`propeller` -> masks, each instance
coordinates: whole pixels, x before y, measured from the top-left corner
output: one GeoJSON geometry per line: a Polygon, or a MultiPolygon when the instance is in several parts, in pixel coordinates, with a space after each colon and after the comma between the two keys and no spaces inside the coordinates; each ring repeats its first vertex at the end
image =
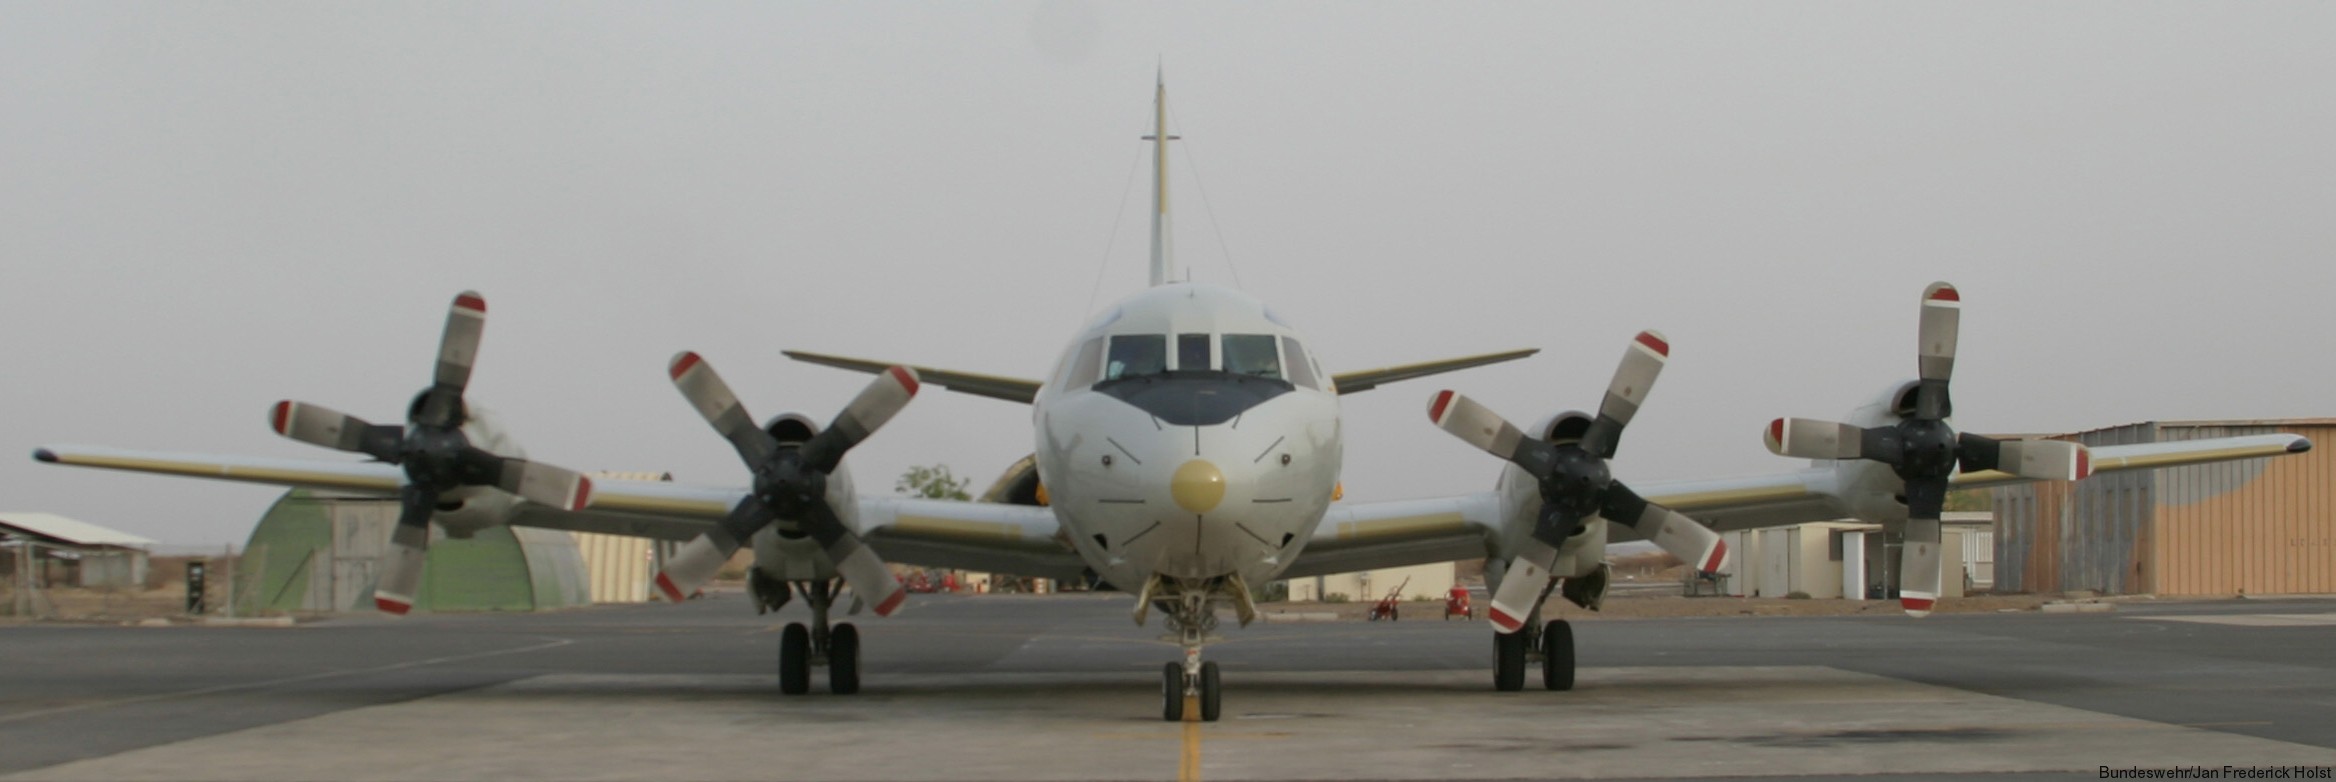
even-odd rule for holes
{"type": "Polygon", "coordinates": [[[903,409],[920,387],[915,370],[894,366],[881,373],[827,427],[796,448],[784,444],[756,425],[723,379],[695,352],[682,352],[674,357],[668,371],[679,391],[734,448],[754,476],[753,488],[718,525],[686,544],[657,578],[658,588],[675,604],[704,584],[752,535],[782,519],[797,522],[825,550],[846,582],[881,616],[891,615],[907,594],[876,554],[837,515],[825,498],[829,478],[847,452],[903,409]]]}
{"type": "Polygon", "coordinates": [[[1705,572],[1716,572],[1727,560],[1727,546],[1715,532],[1684,515],[1648,501],[1611,476],[1607,463],[1618,447],[1621,434],[1637,412],[1667,360],[1669,344],[1659,331],[1641,331],[1626,351],[1593,422],[1577,441],[1546,442],[1529,436],[1487,408],[1453,391],[1441,391],[1432,401],[1429,417],[1441,428],[1480,449],[1511,462],[1536,479],[1543,503],[1529,539],[1521,544],[1493,598],[1489,617],[1501,633],[1517,632],[1538,601],[1560,546],[1594,517],[1629,526],[1660,547],[1705,572]]]}
{"type": "Polygon", "coordinates": [[[1923,292],[1918,351],[1918,371],[1913,411],[1894,424],[1867,428],[1821,420],[1790,418],[1773,420],[1764,437],[1770,451],[1785,456],[1825,460],[1863,459],[1888,464],[1904,483],[1904,500],[1908,510],[1900,572],[1902,608],[1912,617],[1928,616],[1941,590],[1941,516],[1951,477],[1957,471],[1997,470],[2035,480],[2078,480],[2090,475],[2089,453],[2080,443],[2046,440],[1999,440],[1956,431],[1945,421],[1952,412],[1949,388],[1958,340],[1960,305],[1959,291],[1946,282],[1934,282],[1923,292]]]}
{"type": "Polygon", "coordinates": [[[418,395],[409,409],[407,426],[377,425],[323,406],[281,400],[271,409],[270,423],[277,433],[297,441],[366,455],[403,467],[407,479],[400,491],[400,514],[391,538],[390,555],[375,591],[378,610],[397,615],[408,614],[420,583],[429,542],[428,525],[443,494],[464,487],[491,486],[545,506],[567,510],[582,510],[591,494],[591,481],[579,473],[549,464],[498,455],[472,445],[460,427],[469,419],[463,397],[483,331],[487,304],[477,292],[467,290],[454,298],[443,335],[433,384],[418,395]]]}

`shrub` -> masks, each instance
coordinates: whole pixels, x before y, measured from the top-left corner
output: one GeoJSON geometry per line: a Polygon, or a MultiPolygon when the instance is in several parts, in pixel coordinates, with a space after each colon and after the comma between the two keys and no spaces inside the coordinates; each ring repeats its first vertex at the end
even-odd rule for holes
{"type": "Polygon", "coordinates": [[[1812,597],[1804,591],[1795,590],[1784,596],[1786,599],[1803,600],[1809,599],[1812,597]]]}
{"type": "Polygon", "coordinates": [[[1323,596],[1322,602],[1329,603],[1345,603],[1350,601],[1350,597],[1346,593],[1340,592],[1330,592],[1323,596]]]}

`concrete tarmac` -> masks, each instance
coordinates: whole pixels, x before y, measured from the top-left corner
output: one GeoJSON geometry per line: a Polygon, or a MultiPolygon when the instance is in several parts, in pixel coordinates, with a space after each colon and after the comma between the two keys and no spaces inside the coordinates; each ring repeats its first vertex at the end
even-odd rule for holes
{"type": "Polygon", "coordinates": [[[801,612],[757,617],[741,596],[720,595],[681,606],[603,607],[549,614],[340,619],[291,629],[35,625],[0,628],[0,779],[1431,779],[1760,777],[1889,774],[2099,778],[2098,768],[2336,767],[2336,600],[2128,604],[2115,613],[1577,621],[1581,676],[1574,692],[1492,692],[1489,629],[1480,622],[1306,623],[1231,629],[1207,654],[1225,669],[1225,719],[1209,725],[1159,721],[1158,671],[1176,647],[1128,621],[1126,595],[916,597],[899,617],[863,620],[864,693],[830,696],[818,671],[810,696],[775,693],[776,628],[801,612]]]}

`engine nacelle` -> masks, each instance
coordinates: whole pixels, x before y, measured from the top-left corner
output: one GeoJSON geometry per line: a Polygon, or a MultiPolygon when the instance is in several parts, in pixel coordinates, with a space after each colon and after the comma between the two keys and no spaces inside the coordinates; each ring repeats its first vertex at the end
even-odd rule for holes
{"type": "Polygon", "coordinates": [[[1047,505],[1043,487],[1038,474],[1036,458],[1034,454],[1018,460],[1006,469],[1003,473],[990,487],[976,498],[979,502],[1037,506],[1047,505]]]}
{"type": "Polygon", "coordinates": [[[1529,434],[1554,445],[1578,442],[1588,430],[1595,419],[1591,414],[1576,410],[1567,410],[1541,420],[1529,434]]]}
{"type": "Polygon", "coordinates": [[[767,419],[763,426],[764,430],[771,435],[783,445],[799,445],[806,442],[818,433],[820,427],[812,418],[800,412],[786,411],[767,419]]]}
{"type": "MultiPolygon", "coordinates": [[[[524,500],[505,492],[490,487],[463,487],[440,494],[433,519],[451,538],[468,539],[482,529],[506,523],[524,500]]],[[[461,431],[472,446],[504,457],[525,458],[526,454],[491,411],[474,405],[466,405],[461,431]]]]}

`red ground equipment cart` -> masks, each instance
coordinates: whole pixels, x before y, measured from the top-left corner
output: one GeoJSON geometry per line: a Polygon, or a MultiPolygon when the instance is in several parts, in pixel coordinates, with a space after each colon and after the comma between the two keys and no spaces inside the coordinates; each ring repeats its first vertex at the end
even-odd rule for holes
{"type": "Polygon", "coordinates": [[[1469,591],[1465,585],[1456,583],[1448,593],[1445,605],[1444,618],[1448,621],[1452,616],[1457,616],[1466,620],[1473,620],[1473,616],[1469,591]]]}
{"type": "Polygon", "coordinates": [[[1382,619],[1393,621],[1398,619],[1398,605],[1402,598],[1403,589],[1408,585],[1409,577],[1392,590],[1371,609],[1369,619],[1374,621],[1382,619]]]}

